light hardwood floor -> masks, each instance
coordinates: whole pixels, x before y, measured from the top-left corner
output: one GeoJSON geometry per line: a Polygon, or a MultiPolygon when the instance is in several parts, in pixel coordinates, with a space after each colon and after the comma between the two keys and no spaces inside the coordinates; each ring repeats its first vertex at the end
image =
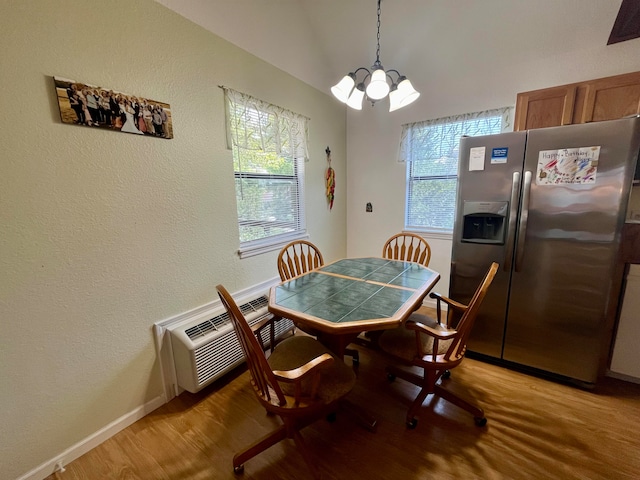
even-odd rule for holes
{"type": "MultiPolygon", "coordinates": [[[[486,410],[488,425],[478,428],[469,414],[442,400],[426,399],[415,430],[405,429],[405,411],[418,389],[401,380],[389,383],[384,372],[384,360],[375,352],[357,346],[361,354],[357,385],[348,398],[365,407],[378,418],[377,433],[372,433],[360,427],[345,413],[339,411],[336,422],[321,421],[303,430],[303,436],[317,460],[324,479],[345,479],[636,479],[640,478],[640,386],[606,377],[593,392],[582,390],[467,358],[453,371],[451,380],[486,410]]],[[[106,479],[310,479],[304,462],[291,441],[286,440],[247,462],[242,477],[234,476],[231,460],[234,453],[274,427],[278,421],[261,410],[249,385],[249,374],[243,366],[197,394],[184,393],[68,465],[65,472],[52,475],[47,480],[106,479]]]]}

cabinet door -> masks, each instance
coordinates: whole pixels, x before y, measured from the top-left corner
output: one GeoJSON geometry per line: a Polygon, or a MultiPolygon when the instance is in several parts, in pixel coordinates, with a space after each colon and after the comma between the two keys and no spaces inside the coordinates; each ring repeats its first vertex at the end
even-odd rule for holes
{"type": "Polygon", "coordinates": [[[514,126],[515,131],[571,124],[573,115],[574,104],[576,95],[576,85],[567,85],[563,86],[528,92],[520,93],[517,96],[516,110],[514,126]]]}
{"type": "Polygon", "coordinates": [[[586,96],[582,116],[574,123],[584,123],[617,119],[640,113],[640,71],[629,74],[621,75],[586,82],[586,96]]]}
{"type": "Polygon", "coordinates": [[[638,344],[640,341],[640,318],[637,313],[640,308],[640,266],[636,265],[631,265],[627,281],[617,329],[616,339],[614,345],[610,368],[612,372],[640,379],[640,355],[638,349],[638,344]]]}

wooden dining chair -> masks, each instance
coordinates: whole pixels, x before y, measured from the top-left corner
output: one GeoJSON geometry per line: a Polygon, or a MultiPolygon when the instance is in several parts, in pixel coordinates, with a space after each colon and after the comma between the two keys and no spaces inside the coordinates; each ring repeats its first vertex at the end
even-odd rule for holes
{"type": "Polygon", "coordinates": [[[420,387],[420,391],[408,410],[405,422],[410,429],[417,425],[417,413],[428,394],[434,394],[473,414],[476,425],[484,426],[487,420],[482,409],[457,396],[447,389],[443,381],[449,381],[450,370],[462,363],[465,354],[467,341],[481,304],[498,269],[498,264],[493,262],[468,305],[465,305],[435,293],[429,295],[437,300],[437,318],[433,319],[425,315],[414,313],[403,326],[392,330],[384,331],[378,340],[378,347],[390,357],[397,364],[420,368],[424,371],[422,376],[410,372],[396,365],[387,367],[388,377],[392,382],[397,376],[420,387]],[[441,302],[447,303],[450,314],[446,318],[442,318],[441,302]],[[453,325],[447,321],[455,318],[459,319],[453,325]]]}
{"type": "Polygon", "coordinates": [[[280,277],[283,282],[292,278],[324,265],[324,260],[319,248],[307,240],[297,240],[291,242],[283,247],[278,255],[277,264],[280,277]]]}
{"type": "Polygon", "coordinates": [[[384,245],[382,255],[383,258],[416,262],[428,267],[431,256],[431,249],[429,244],[424,238],[419,235],[411,233],[399,233],[389,238],[384,245]]]}
{"type": "MultiPolygon", "coordinates": [[[[282,281],[286,281],[303,274],[311,270],[324,265],[324,260],[319,248],[307,240],[297,240],[291,242],[283,247],[278,255],[277,264],[280,277],[282,281]]],[[[351,356],[354,365],[359,365],[359,351],[346,348],[345,354],[351,356]]],[[[308,334],[313,336],[317,336],[318,332],[307,326],[297,323],[296,327],[308,334]]]]}
{"type": "Polygon", "coordinates": [[[291,336],[279,343],[267,359],[253,331],[230,294],[222,285],[217,285],[217,291],[222,302],[228,313],[247,362],[251,377],[251,384],[256,397],[269,414],[276,414],[283,423],[277,429],[258,439],[248,447],[233,457],[234,473],[243,473],[244,463],[285,438],[292,439],[316,479],[319,475],[314,456],[308,451],[300,431],[303,427],[336,411],[338,401],[348,394],[354,386],[356,378],[354,371],[316,340],[307,336],[291,336]]]}

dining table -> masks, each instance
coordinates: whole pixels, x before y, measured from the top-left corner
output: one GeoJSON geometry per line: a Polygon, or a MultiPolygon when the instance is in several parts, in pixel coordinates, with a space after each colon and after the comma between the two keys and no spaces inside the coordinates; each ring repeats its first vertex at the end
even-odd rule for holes
{"type": "MultiPolygon", "coordinates": [[[[344,358],[345,348],[362,333],[395,328],[400,326],[406,318],[422,304],[423,300],[440,278],[440,274],[418,263],[374,257],[346,258],[321,266],[270,288],[268,309],[276,315],[304,325],[316,333],[317,339],[340,358],[344,358]]],[[[376,431],[377,419],[365,410],[346,399],[342,399],[341,407],[346,410],[364,427],[372,432],[376,431]]]]}
{"type": "Polygon", "coordinates": [[[343,359],[345,348],[363,332],[396,328],[422,304],[423,300],[440,278],[439,273],[419,263],[375,257],[341,259],[314,269],[270,288],[268,309],[273,313],[308,327],[317,333],[318,340],[343,359]]]}

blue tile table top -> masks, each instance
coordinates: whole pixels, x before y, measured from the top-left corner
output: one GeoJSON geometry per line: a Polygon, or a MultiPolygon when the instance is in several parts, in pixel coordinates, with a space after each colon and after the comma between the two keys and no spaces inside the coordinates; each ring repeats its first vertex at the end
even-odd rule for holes
{"type": "Polygon", "coordinates": [[[440,277],[438,273],[417,263],[371,257],[342,259],[309,272],[272,288],[269,305],[271,311],[327,331],[345,329],[361,330],[387,328],[397,325],[416,308],[440,277]]]}

